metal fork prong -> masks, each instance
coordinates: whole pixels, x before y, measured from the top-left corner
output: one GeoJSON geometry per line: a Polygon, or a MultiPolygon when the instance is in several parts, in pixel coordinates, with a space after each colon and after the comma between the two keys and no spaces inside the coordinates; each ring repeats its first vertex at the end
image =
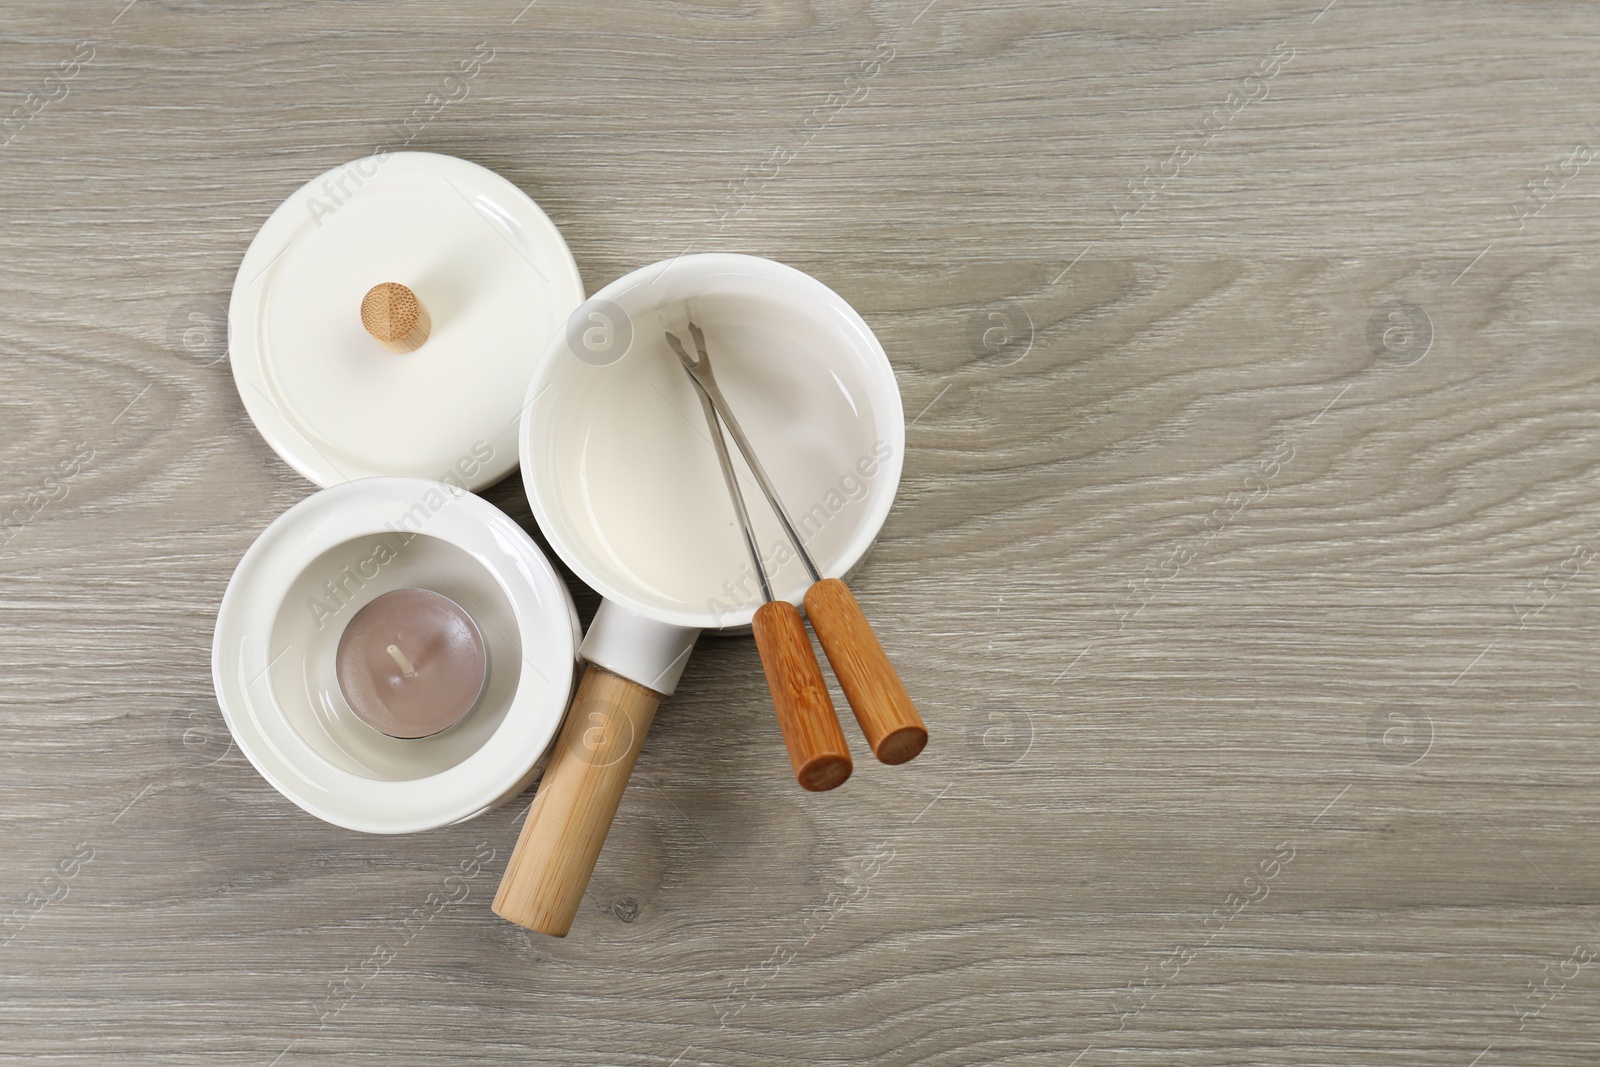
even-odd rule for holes
{"type": "Polygon", "coordinates": [[[669,331],[665,335],[670,345],[682,363],[687,367],[693,369],[694,361],[688,354],[679,338],[669,331]]]}
{"type": "Polygon", "coordinates": [[[724,482],[739,523],[749,558],[755,570],[764,600],[770,602],[773,598],[770,580],[760,555],[759,547],[723,434],[723,429],[710,396],[695,374],[693,366],[679,339],[668,331],[665,336],[683,364],[698,398],[716,452],[724,482]]]}
{"type": "Polygon", "coordinates": [[[783,504],[774,486],[716,382],[714,370],[704,344],[704,336],[697,324],[691,320],[687,326],[696,342],[699,358],[693,366],[685,364],[691,376],[702,389],[729,435],[734,441],[750,469],[813,582],[821,581],[821,573],[804,544],[791,516],[783,504]]]}

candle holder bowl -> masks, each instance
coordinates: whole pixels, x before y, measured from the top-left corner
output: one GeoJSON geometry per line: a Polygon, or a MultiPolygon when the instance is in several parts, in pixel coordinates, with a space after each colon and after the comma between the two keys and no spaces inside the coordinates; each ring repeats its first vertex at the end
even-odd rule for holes
{"type": "Polygon", "coordinates": [[[472,494],[440,482],[396,476],[358,479],[314,494],[279,517],[244,555],[222,600],[213,647],[213,679],[224,718],[245,756],[285,797],[313,815],[345,828],[374,833],[415,832],[470,819],[516,796],[532,782],[572,692],[579,629],[568,589],[533,540],[506,515],[472,494]],[[339,688],[334,667],[338,640],[355,613],[378,596],[401,588],[426,588],[447,596],[471,614],[485,641],[489,664],[485,688],[474,709],[452,727],[429,737],[406,739],[387,736],[357,718],[339,688]]]}

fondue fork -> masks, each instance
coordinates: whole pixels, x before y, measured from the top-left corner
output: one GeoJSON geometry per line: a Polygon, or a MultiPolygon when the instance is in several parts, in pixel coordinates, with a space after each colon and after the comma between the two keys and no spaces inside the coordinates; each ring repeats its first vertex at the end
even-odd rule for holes
{"type": "MultiPolygon", "coordinates": [[[[687,326],[695,343],[697,358],[691,358],[677,338],[668,333],[669,342],[706,403],[732,436],[812,580],[804,596],[806,612],[874,755],[883,763],[905,763],[921,752],[927,741],[927,730],[907,691],[848,586],[838,578],[824,578],[803,543],[800,534],[716,382],[702,330],[691,320],[687,326]]],[[[755,554],[755,541],[746,526],[749,546],[755,554]]],[[[718,446],[726,452],[712,419],[718,446]]],[[[731,465],[723,469],[731,480],[731,465]]]]}
{"type": "MultiPolygon", "coordinates": [[[[736,475],[711,398],[696,382],[696,390],[721,468],[765,601],[752,619],[752,628],[796,778],[809,791],[823,791],[837,787],[850,776],[854,764],[800,611],[789,602],[775,599],[736,475]]],[[[680,340],[669,332],[666,339],[681,358],[687,358],[680,340]]]]}

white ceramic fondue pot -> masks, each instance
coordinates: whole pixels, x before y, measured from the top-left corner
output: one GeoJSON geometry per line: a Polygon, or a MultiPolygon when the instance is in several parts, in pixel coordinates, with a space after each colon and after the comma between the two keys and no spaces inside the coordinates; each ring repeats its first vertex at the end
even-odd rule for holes
{"type": "MultiPolygon", "coordinates": [[[[646,267],[621,278],[578,307],[536,364],[521,422],[520,463],[531,507],[553,550],[604,599],[579,651],[588,664],[494,904],[497,914],[521,925],[560,937],[569,929],[660,699],[673,692],[701,631],[747,628],[762,600],[692,382],[663,337],[692,318],[702,327],[724,391],[825,577],[843,577],[862,560],[889,512],[901,476],[905,430],[901,397],[883,348],[859,314],[823,283],[791,267],[746,255],[702,253],[646,267]]],[[[800,604],[810,580],[769,509],[751,515],[775,597],[800,604]]]]}

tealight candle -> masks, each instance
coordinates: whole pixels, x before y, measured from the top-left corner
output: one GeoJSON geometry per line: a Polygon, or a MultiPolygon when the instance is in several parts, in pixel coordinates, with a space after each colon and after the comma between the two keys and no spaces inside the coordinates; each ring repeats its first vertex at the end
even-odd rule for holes
{"type": "Polygon", "coordinates": [[[445,731],[465,717],[478,702],[487,680],[487,654],[481,633],[469,614],[450,598],[428,589],[406,588],[383,594],[358,610],[341,636],[336,655],[336,675],[341,691],[355,715],[378,731],[397,738],[422,738],[445,731]]]}

